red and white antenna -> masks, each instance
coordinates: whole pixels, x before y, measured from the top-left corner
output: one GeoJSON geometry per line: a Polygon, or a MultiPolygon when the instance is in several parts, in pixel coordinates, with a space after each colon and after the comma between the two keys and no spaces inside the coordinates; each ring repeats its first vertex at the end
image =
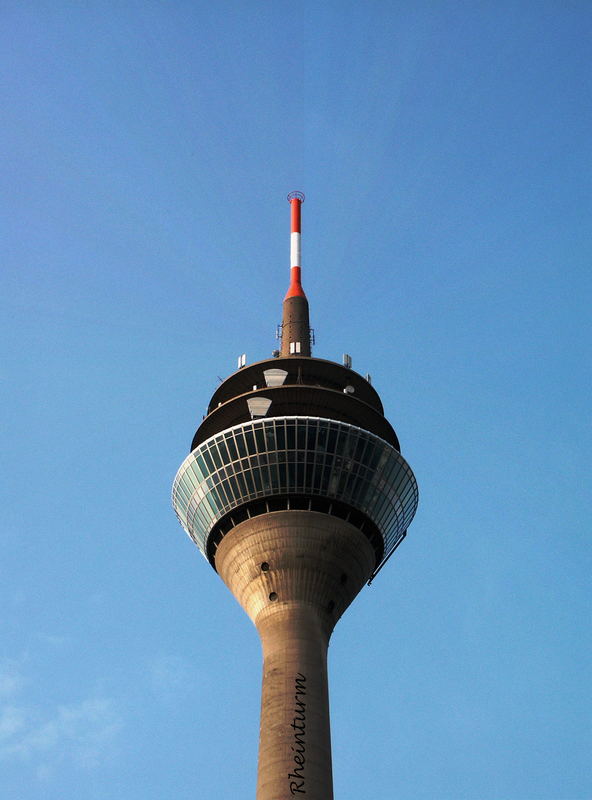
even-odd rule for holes
{"type": "Polygon", "coordinates": [[[298,356],[311,357],[311,331],[309,323],[309,312],[307,299],[301,284],[301,205],[304,200],[304,193],[297,191],[287,194],[291,207],[290,284],[283,302],[283,311],[281,329],[281,357],[298,356]]]}
{"type": "Polygon", "coordinates": [[[287,198],[291,206],[291,229],[290,252],[290,285],[287,293],[285,299],[296,296],[306,297],[301,284],[301,205],[304,201],[305,197],[303,193],[298,191],[293,191],[288,194],[287,198]]]}

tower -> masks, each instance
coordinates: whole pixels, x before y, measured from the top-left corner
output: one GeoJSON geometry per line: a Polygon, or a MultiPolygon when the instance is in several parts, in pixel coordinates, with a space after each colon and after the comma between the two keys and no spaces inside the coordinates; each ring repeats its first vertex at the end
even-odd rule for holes
{"type": "Polygon", "coordinates": [[[173,507],[183,527],[256,625],[263,648],[263,671],[257,800],[329,800],[333,799],[327,673],[327,648],[334,626],[363,586],[371,581],[403,539],[417,509],[418,493],[414,475],[401,454],[396,433],[384,415],[381,400],[369,381],[352,370],[349,355],[342,364],[312,357],[308,302],[301,283],[301,192],[288,194],[291,208],[291,270],[280,329],[281,349],[273,358],[247,365],[241,356],[237,370],[217,387],[173,485],[173,507]]]}

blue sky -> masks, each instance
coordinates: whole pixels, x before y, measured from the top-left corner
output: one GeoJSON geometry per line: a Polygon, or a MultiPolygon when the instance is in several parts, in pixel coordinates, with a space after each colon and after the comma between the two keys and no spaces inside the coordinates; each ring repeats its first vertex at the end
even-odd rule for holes
{"type": "Polygon", "coordinates": [[[170,486],[218,380],[233,371],[240,352],[251,362],[269,356],[289,275],[288,190],[303,189],[303,273],[320,357],[338,360],[349,351],[356,371],[370,372],[420,485],[420,510],[403,546],[338,625],[330,649],[335,791],[337,800],[587,800],[592,796],[590,671],[589,415],[592,6],[587,2],[235,2],[4,2],[0,11],[3,180],[0,294],[2,432],[0,632],[0,796],[22,800],[148,800],[255,797],[261,654],[253,626],[180,528],[170,507],[170,486]]]}

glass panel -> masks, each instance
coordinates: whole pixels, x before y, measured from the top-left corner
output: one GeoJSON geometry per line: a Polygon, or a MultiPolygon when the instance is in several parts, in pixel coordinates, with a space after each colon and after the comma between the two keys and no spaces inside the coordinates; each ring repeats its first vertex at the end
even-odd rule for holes
{"type": "Polygon", "coordinates": [[[226,443],[229,452],[230,460],[236,460],[238,457],[236,446],[232,434],[228,433],[224,436],[226,443]]]}
{"type": "Polygon", "coordinates": [[[352,504],[358,505],[365,488],[365,483],[360,475],[357,473],[352,481],[351,487],[349,491],[349,495],[351,499],[352,504]]]}
{"type": "Polygon", "coordinates": [[[241,457],[245,457],[247,455],[247,451],[244,438],[244,434],[242,430],[238,431],[235,431],[235,439],[239,454],[241,457]]]}
{"type": "Polygon", "coordinates": [[[205,476],[202,472],[195,460],[191,462],[188,472],[191,472],[197,485],[201,482],[205,476]]]}
{"type": "Polygon", "coordinates": [[[263,487],[262,488],[262,483],[260,471],[258,468],[252,470],[252,475],[254,480],[255,486],[257,492],[261,492],[263,487]]]}
{"type": "Polygon", "coordinates": [[[393,495],[398,495],[401,491],[406,481],[406,477],[405,473],[401,470],[397,476],[393,479],[390,488],[390,490],[393,495]]]}
{"type": "Polygon", "coordinates": [[[406,503],[410,503],[413,497],[413,489],[410,483],[405,490],[401,495],[400,498],[402,502],[406,503]]]}
{"type": "Polygon", "coordinates": [[[302,488],[304,485],[304,464],[299,461],[296,465],[296,485],[298,489],[302,488]]]}
{"type": "Polygon", "coordinates": [[[194,516],[193,514],[192,527],[193,529],[200,528],[203,530],[208,530],[211,518],[210,519],[210,515],[205,513],[205,509],[202,503],[196,510],[194,516]]]}
{"type": "Polygon", "coordinates": [[[316,447],[317,451],[325,451],[326,449],[327,435],[328,431],[327,424],[323,422],[319,422],[317,425],[317,442],[316,447]]]}
{"type": "Polygon", "coordinates": [[[217,492],[221,503],[224,509],[228,508],[229,502],[228,497],[225,491],[225,483],[220,483],[217,488],[217,492]]]}
{"type": "Polygon", "coordinates": [[[295,430],[293,422],[288,421],[286,427],[286,447],[289,451],[295,449],[295,430]]]}
{"type": "Polygon", "coordinates": [[[381,447],[380,450],[380,457],[379,462],[377,467],[379,471],[383,471],[386,463],[388,462],[389,456],[389,452],[385,448],[381,447]]]}
{"type": "Polygon", "coordinates": [[[326,447],[327,451],[332,453],[335,452],[335,448],[337,439],[337,432],[332,425],[329,429],[327,436],[327,442],[326,447]]]}
{"type": "Polygon", "coordinates": [[[339,479],[339,475],[333,472],[329,476],[327,491],[334,498],[337,494],[339,479]]]}
{"type": "Polygon", "coordinates": [[[275,425],[273,422],[265,424],[265,449],[268,451],[276,451],[275,425]]]}
{"type": "Polygon", "coordinates": [[[185,471],[183,475],[183,479],[182,483],[187,486],[196,487],[198,483],[192,467],[193,465],[190,463],[185,471]]]}
{"type": "Polygon", "coordinates": [[[278,468],[277,469],[277,465],[271,465],[269,469],[270,481],[271,488],[275,493],[279,491],[281,487],[278,468]]]}
{"type": "Polygon", "coordinates": [[[398,470],[398,465],[393,459],[389,459],[382,470],[382,477],[386,484],[389,486],[393,478],[397,474],[398,470]]]}
{"type": "Polygon", "coordinates": [[[253,482],[252,473],[248,471],[242,474],[246,485],[246,494],[251,495],[255,493],[255,487],[253,482]]]}
{"type": "Polygon", "coordinates": [[[222,465],[222,461],[215,442],[210,443],[210,453],[214,461],[216,468],[219,469],[222,465]]]}
{"type": "Polygon", "coordinates": [[[381,454],[375,442],[371,443],[371,444],[366,452],[365,460],[367,467],[373,470],[375,469],[378,463],[381,454]]]}
{"type": "Polygon", "coordinates": [[[201,453],[196,455],[196,461],[204,479],[210,470],[208,468],[201,453]]]}
{"type": "Polygon", "coordinates": [[[285,450],[286,444],[285,425],[283,419],[282,421],[276,420],[275,422],[275,426],[276,442],[277,450],[285,450]]]}
{"type": "Polygon", "coordinates": [[[223,464],[231,460],[229,456],[227,448],[225,442],[221,436],[217,441],[217,445],[223,464]]]}
{"type": "Polygon", "coordinates": [[[367,440],[365,437],[358,435],[356,445],[353,456],[356,461],[362,461],[363,459],[364,450],[366,446],[367,440]]]}
{"type": "Polygon", "coordinates": [[[210,506],[211,506],[215,514],[223,508],[223,503],[218,492],[215,488],[212,488],[207,498],[210,502],[210,506]]]}
{"type": "Polygon", "coordinates": [[[230,483],[229,479],[224,482],[224,488],[227,499],[227,504],[226,511],[227,511],[236,506],[237,503],[235,493],[233,492],[233,488],[230,483]]]}
{"type": "Polygon", "coordinates": [[[293,491],[295,488],[295,464],[292,460],[287,463],[287,486],[289,490],[293,491]]]}
{"type": "Polygon", "coordinates": [[[322,491],[329,491],[329,486],[333,470],[332,461],[327,460],[324,465],[323,470],[321,487],[322,491]]]}
{"type": "Polygon", "coordinates": [[[237,473],[236,478],[239,488],[240,496],[244,498],[247,494],[247,487],[245,482],[243,473],[237,473]]]}
{"type": "Polygon", "coordinates": [[[255,434],[257,446],[259,452],[265,452],[266,448],[265,436],[261,426],[259,425],[255,427],[255,434]]]}
{"type": "Polygon", "coordinates": [[[244,432],[246,442],[247,450],[249,454],[255,454],[256,450],[254,437],[252,429],[246,428],[244,432]]]}
{"type": "Polygon", "coordinates": [[[358,465],[354,465],[354,467],[350,473],[350,478],[348,482],[348,486],[347,491],[351,493],[355,492],[359,482],[364,480],[364,476],[358,465]]]}
{"type": "Polygon", "coordinates": [[[343,495],[345,491],[345,487],[348,477],[348,473],[344,470],[339,471],[338,490],[338,494],[343,495]]]}
{"type": "Polygon", "coordinates": [[[228,480],[229,489],[232,493],[236,501],[240,501],[240,491],[239,487],[238,482],[236,478],[230,477],[228,480]]]}
{"type": "Polygon", "coordinates": [[[270,472],[268,467],[265,465],[260,468],[263,489],[267,491],[271,490],[271,485],[270,472]]]}
{"type": "Polygon", "coordinates": [[[204,460],[207,467],[207,475],[215,470],[215,466],[213,461],[207,449],[201,451],[204,460]]]}
{"type": "Polygon", "coordinates": [[[306,448],[310,451],[314,451],[316,447],[316,436],[317,428],[313,421],[309,421],[307,428],[306,441],[306,448]]]}
{"type": "Polygon", "coordinates": [[[320,491],[322,479],[322,463],[315,459],[311,483],[313,487],[317,492],[320,491]]]}
{"type": "Polygon", "coordinates": [[[306,448],[306,425],[305,421],[302,421],[297,424],[296,429],[296,435],[297,433],[296,441],[296,445],[298,449],[302,449],[306,448]]]}

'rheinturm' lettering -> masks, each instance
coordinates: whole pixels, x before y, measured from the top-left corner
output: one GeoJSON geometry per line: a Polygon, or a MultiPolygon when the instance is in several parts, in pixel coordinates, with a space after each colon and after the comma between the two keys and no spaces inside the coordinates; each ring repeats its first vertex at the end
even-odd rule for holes
{"type": "Polygon", "coordinates": [[[304,768],[306,760],[305,756],[306,748],[305,738],[306,728],[306,703],[302,698],[306,696],[305,677],[300,671],[295,678],[295,695],[294,718],[291,726],[294,731],[294,743],[291,747],[293,752],[294,764],[293,771],[288,774],[290,792],[292,796],[299,794],[306,794],[304,768]]]}

